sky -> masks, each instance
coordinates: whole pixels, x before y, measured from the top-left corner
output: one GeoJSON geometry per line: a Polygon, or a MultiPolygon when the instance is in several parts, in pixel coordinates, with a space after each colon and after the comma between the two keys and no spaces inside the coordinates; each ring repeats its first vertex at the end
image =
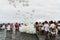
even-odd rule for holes
{"type": "Polygon", "coordinates": [[[26,7],[22,6],[23,2],[21,3],[20,3],[17,1],[15,1],[15,3],[17,7],[16,8],[12,5],[14,4],[12,2],[10,5],[8,0],[0,0],[0,22],[18,22],[16,21],[21,22],[25,22],[26,21],[27,23],[28,19],[30,21],[34,21],[39,19],[44,20],[57,20],[55,21],[60,20],[60,0],[28,0],[29,2],[28,1],[29,6],[24,6],[26,7]],[[20,12],[17,12],[18,9],[20,12]],[[31,13],[32,15],[33,16],[30,15],[31,13]],[[33,11],[33,12],[32,13],[32,11],[33,11]],[[33,18],[30,18],[31,17],[33,18]]]}

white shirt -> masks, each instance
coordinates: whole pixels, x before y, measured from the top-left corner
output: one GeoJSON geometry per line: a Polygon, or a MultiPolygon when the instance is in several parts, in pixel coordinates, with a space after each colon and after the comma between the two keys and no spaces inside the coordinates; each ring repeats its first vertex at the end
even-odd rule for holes
{"type": "Polygon", "coordinates": [[[52,24],[51,23],[50,28],[54,28],[55,26],[56,25],[52,24]]]}
{"type": "Polygon", "coordinates": [[[4,26],[3,24],[2,29],[5,29],[5,25],[4,26]]]}
{"type": "Polygon", "coordinates": [[[54,28],[56,26],[53,24],[51,24],[49,28],[49,29],[49,33],[50,32],[52,32],[52,29],[50,29],[51,28],[54,28]]]}
{"type": "Polygon", "coordinates": [[[49,25],[48,24],[44,24],[44,29],[45,31],[49,31],[49,25]]]}

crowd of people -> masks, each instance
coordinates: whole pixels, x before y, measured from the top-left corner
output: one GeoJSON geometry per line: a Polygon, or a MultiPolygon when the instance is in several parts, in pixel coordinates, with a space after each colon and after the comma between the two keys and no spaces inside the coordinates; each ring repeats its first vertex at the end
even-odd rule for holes
{"type": "Polygon", "coordinates": [[[48,23],[46,20],[45,22],[41,23],[41,22],[36,22],[34,26],[36,28],[36,34],[38,39],[39,39],[40,36],[40,34],[42,32],[43,35],[44,35],[45,39],[49,37],[51,40],[56,40],[56,37],[59,34],[59,31],[60,31],[60,21],[57,22],[49,21],[48,23]],[[40,32],[41,31],[41,32],[40,32]]]}
{"type": "MultiPolygon", "coordinates": [[[[42,22],[35,22],[33,25],[36,33],[35,33],[38,40],[39,40],[40,36],[40,34],[44,35],[45,40],[46,38],[50,38],[51,40],[55,40],[56,39],[56,35],[58,35],[60,31],[60,21],[56,22],[50,21],[49,22],[45,21],[45,22],[40,23],[42,22]]],[[[12,28],[15,28],[15,31],[18,31],[19,33],[19,30],[22,31],[18,28],[22,26],[20,25],[24,25],[22,24],[24,23],[19,24],[21,23],[14,23],[16,24],[10,23],[6,23],[8,24],[2,23],[4,24],[0,24],[0,30],[5,30],[6,28],[7,32],[10,32],[14,30],[14,29],[12,28]]],[[[26,26],[28,25],[26,24],[24,24],[26,26]]],[[[23,30],[25,31],[24,27],[23,30]]],[[[33,29],[32,31],[34,32],[33,29]]],[[[30,27],[30,26],[29,25],[29,27],[30,27]]],[[[31,26],[31,28],[32,28],[32,27],[31,26]]],[[[26,29],[27,29],[28,28],[26,28],[26,29]]],[[[30,28],[30,30],[31,30],[31,29],[30,28]]]]}
{"type": "Polygon", "coordinates": [[[16,31],[20,31],[18,30],[20,26],[20,24],[18,23],[14,23],[16,24],[10,23],[6,23],[8,24],[3,23],[1,24],[0,25],[0,31],[3,30],[5,30],[6,28],[7,32],[10,32],[14,30],[13,28],[15,28],[16,31]]]}

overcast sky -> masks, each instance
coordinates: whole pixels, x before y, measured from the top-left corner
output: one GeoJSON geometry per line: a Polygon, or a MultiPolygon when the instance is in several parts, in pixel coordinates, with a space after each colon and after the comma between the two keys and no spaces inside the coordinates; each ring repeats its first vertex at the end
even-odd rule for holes
{"type": "MultiPolygon", "coordinates": [[[[24,7],[22,6],[22,3],[15,2],[16,5],[18,7],[14,8],[12,4],[9,4],[8,0],[0,0],[0,20],[2,22],[4,21],[5,22],[7,20],[7,21],[14,20],[16,21],[16,18],[17,20],[22,20],[22,18],[24,18],[26,16],[30,17],[30,15],[27,15],[27,13],[33,14],[32,19],[34,18],[34,20],[37,20],[37,19],[44,19],[44,20],[60,20],[60,0],[29,0],[29,3],[28,2],[29,6],[28,7],[24,7]],[[20,12],[19,13],[17,12],[17,10],[20,10],[20,12]],[[34,12],[31,11],[34,10],[34,12]],[[22,15],[25,15],[25,16],[22,15]],[[17,13],[18,13],[18,14],[17,13]]],[[[25,19],[27,19],[25,18],[25,19]]]]}

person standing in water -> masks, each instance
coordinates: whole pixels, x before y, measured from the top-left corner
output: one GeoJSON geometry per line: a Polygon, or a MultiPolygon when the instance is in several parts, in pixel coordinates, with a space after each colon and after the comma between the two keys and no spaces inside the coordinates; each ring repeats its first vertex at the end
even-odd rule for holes
{"type": "Polygon", "coordinates": [[[44,24],[44,32],[45,40],[49,37],[48,36],[49,25],[47,21],[45,21],[44,24]]]}
{"type": "Polygon", "coordinates": [[[5,24],[3,22],[2,30],[5,30],[5,24]]]}
{"type": "Polygon", "coordinates": [[[10,32],[10,23],[8,23],[7,28],[7,32],[10,32]]]}
{"type": "Polygon", "coordinates": [[[16,22],[15,27],[16,32],[19,31],[19,24],[17,23],[16,22]]]}
{"type": "Polygon", "coordinates": [[[13,30],[13,26],[14,28],[13,23],[11,23],[10,25],[11,29],[10,27],[12,33],[13,30]]]}
{"type": "Polygon", "coordinates": [[[55,40],[56,36],[57,32],[56,34],[57,28],[57,23],[52,21],[50,21],[49,32],[49,36],[51,40],[55,40]]]}
{"type": "Polygon", "coordinates": [[[39,24],[37,21],[34,25],[34,26],[36,29],[36,35],[38,40],[39,40],[40,33],[39,24]]]}
{"type": "Polygon", "coordinates": [[[53,28],[51,33],[52,35],[52,40],[56,40],[57,30],[57,24],[58,23],[54,22],[54,28],[53,28]]]}

